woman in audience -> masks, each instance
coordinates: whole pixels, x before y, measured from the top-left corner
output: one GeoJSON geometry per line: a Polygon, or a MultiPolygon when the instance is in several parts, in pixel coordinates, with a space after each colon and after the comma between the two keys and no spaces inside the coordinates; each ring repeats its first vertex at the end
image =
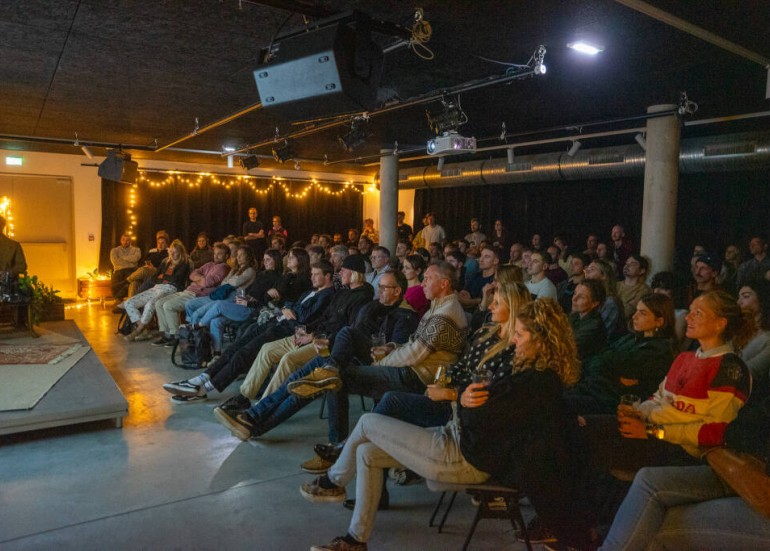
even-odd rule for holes
{"type": "Polygon", "coordinates": [[[186,287],[191,269],[191,264],[182,241],[174,240],[169,247],[169,255],[161,262],[154,278],[154,283],[152,287],[128,299],[124,304],[125,310],[131,322],[136,324],[134,330],[123,338],[128,341],[142,340],[151,337],[146,329],[155,312],[155,303],[162,297],[182,290],[186,287]],[[143,307],[141,314],[138,310],[143,307]]]}
{"type": "Polygon", "coordinates": [[[697,464],[707,448],[722,445],[725,426],[735,418],[747,399],[751,389],[751,375],[746,365],[735,352],[746,345],[753,330],[752,320],[743,314],[733,298],[724,291],[708,291],[692,301],[687,319],[687,336],[698,341],[700,346],[696,352],[683,352],[677,357],[653,396],[639,405],[619,405],[617,417],[621,438],[603,437],[594,452],[609,455],[605,457],[613,467],[637,468],[641,466],[697,464]]]}
{"type": "Polygon", "coordinates": [[[569,321],[572,327],[580,360],[584,361],[588,358],[597,354],[604,349],[607,343],[607,336],[605,327],[598,308],[605,302],[604,286],[598,281],[587,279],[576,286],[572,301],[572,312],[569,316],[569,321]]]}
{"type": "Polygon", "coordinates": [[[209,309],[213,307],[218,300],[233,300],[237,290],[241,289],[245,290],[254,280],[256,275],[253,251],[249,246],[240,245],[235,253],[236,263],[217,289],[207,296],[196,298],[186,303],[185,308],[187,321],[194,326],[198,324],[209,309]]]}
{"type": "Polygon", "coordinates": [[[283,275],[277,285],[267,291],[270,301],[274,306],[279,307],[287,302],[293,302],[297,300],[300,295],[311,288],[309,255],[304,248],[291,248],[287,256],[287,270],[283,275]]]}
{"type": "Polygon", "coordinates": [[[503,224],[502,220],[498,219],[495,220],[493,230],[489,238],[490,243],[495,247],[504,251],[508,251],[509,241],[508,233],[503,224]]]}
{"type": "Polygon", "coordinates": [[[616,266],[611,252],[610,252],[606,243],[598,243],[596,250],[596,258],[603,261],[610,263],[614,267],[616,266]]]}
{"type": "Polygon", "coordinates": [[[741,251],[736,245],[728,245],[725,251],[723,264],[716,282],[724,289],[731,293],[736,290],[736,283],[738,266],[741,264],[741,251]]]}
{"type": "Polygon", "coordinates": [[[739,307],[753,317],[755,324],[755,330],[746,346],[740,352],[741,358],[747,365],[753,377],[752,398],[762,398],[770,394],[770,283],[762,280],[745,283],[739,291],[738,300],[739,307]]]}
{"type": "Polygon", "coordinates": [[[677,279],[673,272],[665,271],[667,272],[659,272],[653,276],[650,286],[654,293],[659,294],[663,294],[672,299],[674,306],[675,323],[674,328],[676,349],[680,351],[688,350],[692,342],[686,335],[686,317],[689,311],[685,308],[680,308],[682,300],[682,290],[681,285],[677,285],[677,279]]]}
{"type": "Polygon", "coordinates": [[[364,414],[347,441],[340,457],[327,474],[301,486],[302,496],[313,502],[339,502],[345,500],[345,486],[356,476],[356,503],[348,533],[325,546],[314,546],[316,550],[365,550],[373,527],[383,482],[381,469],[391,467],[409,468],[424,477],[445,482],[468,484],[484,483],[492,476],[499,483],[521,487],[545,523],[555,531],[563,543],[580,547],[591,546],[588,515],[583,509],[581,473],[571,446],[576,422],[561,398],[564,385],[573,385],[579,377],[579,362],[568,322],[558,303],[545,298],[523,305],[516,317],[512,341],[516,348],[512,369],[490,382],[470,383],[458,397],[457,419],[440,428],[423,428],[375,413],[364,414]]]}
{"type": "Polygon", "coordinates": [[[498,267],[495,273],[493,282],[486,285],[482,288],[482,297],[477,310],[474,310],[471,317],[471,329],[475,331],[481,327],[484,323],[489,321],[490,317],[488,310],[495,295],[495,291],[502,285],[511,285],[515,283],[523,283],[523,270],[517,266],[511,265],[503,265],[498,267]]]}
{"type": "Polygon", "coordinates": [[[613,265],[606,261],[597,259],[591,262],[585,269],[585,278],[590,279],[597,280],[601,282],[605,288],[606,298],[603,304],[600,306],[599,311],[605,326],[609,340],[611,341],[625,333],[626,331],[623,307],[617,295],[617,277],[615,269],[613,265]]]}
{"type": "Polygon", "coordinates": [[[417,313],[421,319],[430,306],[430,303],[425,296],[424,291],[421,285],[422,276],[426,267],[426,263],[422,256],[418,255],[407,255],[403,261],[404,266],[402,271],[407,280],[407,290],[404,296],[406,301],[417,313]]]}
{"type": "MultiPolygon", "coordinates": [[[[278,283],[281,277],[280,267],[282,259],[279,252],[274,249],[270,249],[265,252],[263,259],[263,269],[258,272],[252,284],[246,289],[244,295],[230,294],[226,299],[213,301],[196,323],[202,327],[209,327],[212,339],[212,354],[218,357],[221,353],[225,325],[228,321],[242,322],[250,318],[257,311],[268,302],[269,298],[267,291],[278,283]]],[[[194,315],[198,315],[199,311],[196,311],[194,315]]]]}
{"type": "Polygon", "coordinates": [[[190,253],[190,258],[193,263],[193,269],[199,268],[203,265],[213,260],[214,253],[206,233],[202,232],[198,234],[196,241],[196,245],[190,253]]]}
{"type": "Polygon", "coordinates": [[[671,298],[661,294],[648,294],[639,301],[631,321],[633,333],[625,335],[611,343],[607,349],[583,363],[580,382],[572,389],[568,390],[564,396],[577,414],[614,414],[621,395],[632,394],[645,398],[653,394],[673,361],[673,326],[674,312],[671,298]]]}

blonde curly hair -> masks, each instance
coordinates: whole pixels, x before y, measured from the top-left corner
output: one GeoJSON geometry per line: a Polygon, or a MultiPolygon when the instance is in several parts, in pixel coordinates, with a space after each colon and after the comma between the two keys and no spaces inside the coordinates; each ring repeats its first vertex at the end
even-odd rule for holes
{"type": "Polygon", "coordinates": [[[536,357],[532,359],[515,361],[514,370],[520,370],[532,367],[538,370],[551,369],[556,372],[566,386],[573,386],[580,378],[580,363],[572,329],[567,317],[558,303],[554,299],[542,298],[523,305],[517,314],[516,318],[532,336],[533,342],[537,349],[536,357]]]}

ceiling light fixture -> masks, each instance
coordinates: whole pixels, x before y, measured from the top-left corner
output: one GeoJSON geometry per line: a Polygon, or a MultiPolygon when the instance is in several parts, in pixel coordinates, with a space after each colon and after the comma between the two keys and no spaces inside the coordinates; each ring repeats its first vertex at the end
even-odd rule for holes
{"type": "Polygon", "coordinates": [[[93,155],[89,147],[85,145],[80,144],[77,132],[75,132],[75,140],[73,145],[76,147],[80,147],[85,156],[89,159],[93,159],[93,155]]]}
{"type": "MultiPolygon", "coordinates": [[[[240,158],[239,163],[242,168],[247,171],[256,168],[260,166],[260,162],[256,155],[251,154],[240,158]]],[[[232,159],[232,156],[229,156],[228,159],[232,159]]]]}
{"type": "Polygon", "coordinates": [[[582,143],[578,140],[574,140],[570,148],[567,153],[567,154],[571,159],[575,156],[582,146],[582,143]]]}
{"type": "Polygon", "coordinates": [[[643,134],[641,133],[637,133],[634,138],[635,140],[639,145],[642,149],[642,150],[646,152],[646,140],[643,134]]]}
{"type": "Polygon", "coordinates": [[[429,125],[436,135],[440,135],[446,132],[452,131],[456,131],[458,127],[468,123],[468,118],[461,108],[459,95],[455,100],[446,97],[441,100],[443,107],[442,111],[436,112],[425,111],[429,125]]]}
{"type": "Polygon", "coordinates": [[[581,53],[589,55],[596,55],[604,50],[604,48],[584,41],[575,41],[577,42],[568,43],[567,47],[581,53]]]}
{"type": "Polygon", "coordinates": [[[368,136],[365,125],[368,120],[368,117],[356,117],[352,119],[350,129],[345,135],[338,137],[338,140],[344,150],[351,152],[356,148],[364,144],[368,136]]]}
{"type": "Polygon", "coordinates": [[[272,152],[273,156],[277,162],[282,163],[294,159],[296,153],[294,149],[293,144],[290,140],[284,140],[283,145],[273,145],[272,152]]]}

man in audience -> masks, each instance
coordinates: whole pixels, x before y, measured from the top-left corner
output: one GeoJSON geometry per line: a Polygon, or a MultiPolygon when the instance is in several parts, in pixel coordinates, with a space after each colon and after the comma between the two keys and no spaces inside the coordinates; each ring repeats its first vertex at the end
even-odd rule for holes
{"type": "Polygon", "coordinates": [[[523,269],[523,257],[524,247],[521,243],[515,242],[510,247],[508,264],[513,265],[519,267],[523,269]]]}
{"type": "Polygon", "coordinates": [[[552,245],[547,248],[547,252],[551,258],[551,262],[547,267],[545,271],[546,277],[556,286],[567,279],[569,277],[566,271],[560,267],[558,259],[559,259],[560,251],[558,247],[554,245],[552,245]]]}
{"type": "Polygon", "coordinates": [[[541,235],[536,233],[532,235],[530,243],[530,248],[533,252],[537,251],[538,253],[542,248],[542,240],[541,235]]]}
{"type": "Polygon", "coordinates": [[[685,304],[689,305],[692,301],[706,291],[721,289],[717,280],[720,272],[721,266],[719,259],[715,255],[707,254],[700,254],[694,260],[692,271],[694,282],[687,288],[685,298],[685,304]]]}
{"type": "Polygon", "coordinates": [[[429,246],[434,243],[438,243],[441,247],[446,240],[446,234],[444,228],[437,224],[435,215],[431,213],[426,214],[427,224],[423,229],[421,233],[422,237],[423,246],[429,246]]]}
{"type": "Polygon", "coordinates": [[[429,243],[428,249],[430,257],[430,262],[437,262],[443,260],[443,252],[441,243],[437,242],[429,243]]]}
{"type": "Polygon", "coordinates": [[[458,248],[449,247],[445,247],[444,259],[448,262],[455,268],[457,274],[456,289],[465,289],[467,283],[465,262],[466,258],[465,254],[461,252],[458,248]]]}
{"type": "Polygon", "coordinates": [[[622,271],[624,278],[622,282],[617,286],[618,296],[624,308],[624,319],[630,320],[636,310],[636,306],[638,302],[642,297],[651,292],[650,288],[645,281],[649,268],[649,263],[647,259],[637,254],[629,254],[622,271]]]}
{"type": "Polygon", "coordinates": [[[420,394],[426,390],[426,386],[433,383],[437,368],[455,362],[464,348],[467,326],[467,318],[452,288],[455,276],[453,267],[445,262],[428,266],[422,285],[426,296],[431,302],[431,307],[421,320],[415,332],[405,344],[389,343],[374,351],[386,354],[371,365],[357,366],[352,364],[340,366],[339,370],[332,366],[319,367],[306,377],[289,383],[290,392],[307,399],[327,390],[339,390],[327,394],[327,403],[329,407],[329,438],[332,443],[338,443],[347,437],[349,425],[348,410],[348,395],[354,393],[380,399],[385,392],[392,390],[420,394]]]}
{"type": "Polygon", "coordinates": [[[339,291],[343,286],[341,279],[341,270],[344,259],[349,255],[348,249],[345,245],[339,244],[341,245],[334,245],[330,250],[329,259],[334,269],[333,284],[335,290],[339,291]]]}
{"type": "Polygon", "coordinates": [[[588,358],[597,354],[605,348],[607,341],[607,332],[599,310],[606,298],[604,286],[600,281],[586,279],[577,286],[573,297],[572,311],[569,317],[580,360],[584,361],[588,358]]]}
{"type": "Polygon", "coordinates": [[[406,257],[410,254],[411,245],[408,240],[399,240],[396,246],[396,266],[399,271],[403,268],[403,263],[406,257]]]}
{"type": "Polygon", "coordinates": [[[765,277],[770,268],[770,257],[767,253],[768,246],[767,237],[761,234],[756,234],[750,239],[749,246],[749,251],[752,257],[739,265],[736,278],[736,288],[739,289],[747,283],[765,277]]]}
{"type": "Polygon", "coordinates": [[[591,260],[597,257],[597,249],[599,242],[599,238],[597,234],[591,233],[587,237],[586,244],[586,248],[584,252],[591,260]]]}
{"type": "MultiPolygon", "coordinates": [[[[120,302],[128,296],[128,284],[126,280],[128,276],[136,270],[138,262],[141,257],[141,252],[139,248],[132,245],[130,235],[124,233],[121,237],[119,246],[113,248],[110,252],[110,259],[112,264],[113,270],[111,282],[112,296],[120,302]]],[[[26,264],[24,268],[26,271],[26,264]]]]}
{"type": "Polygon", "coordinates": [[[406,241],[411,242],[412,237],[413,233],[412,227],[404,222],[406,215],[404,211],[399,211],[397,214],[397,233],[399,241],[406,241]]]}
{"type": "Polygon", "coordinates": [[[149,250],[145,256],[142,266],[139,267],[126,278],[129,284],[128,297],[132,296],[138,292],[144,282],[155,275],[160,264],[168,255],[168,247],[170,240],[168,233],[164,230],[159,230],[156,234],[156,247],[149,250]]]}
{"type": "Polygon", "coordinates": [[[548,298],[557,299],[557,293],[555,285],[546,277],[545,269],[551,262],[550,255],[546,252],[542,252],[532,251],[527,272],[529,276],[529,280],[525,283],[533,298],[548,298]]]}
{"type": "Polygon", "coordinates": [[[342,237],[342,233],[336,232],[333,236],[333,245],[344,245],[342,237]]]}
{"type": "Polygon", "coordinates": [[[306,345],[310,340],[306,332],[301,338],[294,334],[298,325],[304,325],[312,328],[324,315],[331,306],[334,299],[340,293],[335,293],[331,281],[333,268],[327,261],[321,261],[311,267],[311,278],[313,289],[303,294],[292,307],[284,307],[281,311],[281,315],[263,325],[253,324],[229,347],[224,350],[219,360],[209,365],[203,373],[193,378],[163,385],[164,390],[172,394],[174,403],[187,403],[206,400],[208,392],[216,390],[221,392],[239,376],[246,373],[262,349],[271,342],[290,340],[295,347],[306,345]]]}
{"type": "Polygon", "coordinates": [[[358,241],[358,250],[360,254],[364,256],[368,259],[372,253],[373,247],[373,242],[369,238],[365,236],[361,236],[358,241]]]}
{"type": "Polygon", "coordinates": [[[390,258],[390,251],[385,247],[381,246],[377,246],[373,248],[370,258],[372,269],[372,271],[366,274],[366,281],[371,284],[374,290],[374,297],[376,301],[379,297],[378,285],[383,274],[391,271],[391,268],[389,264],[390,258]]]}
{"type": "Polygon", "coordinates": [[[478,307],[479,303],[481,302],[484,286],[493,282],[499,263],[499,250],[492,247],[488,247],[481,251],[478,262],[480,270],[471,279],[467,281],[465,287],[458,295],[459,302],[467,311],[471,311],[478,307]]]}
{"type": "Polygon", "coordinates": [[[311,265],[323,259],[325,255],[325,249],[320,245],[308,245],[306,248],[309,256],[309,260],[311,265]]]}
{"type": "Polygon", "coordinates": [[[288,233],[286,229],[282,225],[282,220],[280,216],[275,215],[272,219],[272,226],[268,233],[268,237],[279,236],[285,241],[288,237],[288,233]]]}
{"type": "Polygon", "coordinates": [[[557,287],[557,299],[560,304],[566,313],[570,313],[572,309],[572,298],[576,288],[585,278],[585,269],[590,263],[590,259],[585,253],[576,253],[571,256],[570,267],[570,275],[568,279],[560,283],[557,287]]]}
{"type": "Polygon", "coordinates": [[[214,256],[213,261],[205,264],[191,273],[189,277],[191,283],[185,290],[162,297],[155,303],[155,310],[161,335],[152,345],[172,347],[176,341],[176,331],[180,324],[180,314],[184,311],[186,303],[197,297],[207,296],[218,286],[230,271],[227,261],[230,255],[230,250],[223,242],[213,244],[214,256]]]}
{"type": "Polygon", "coordinates": [[[242,231],[242,235],[246,243],[253,251],[256,258],[261,259],[267,247],[266,235],[263,224],[258,218],[258,212],[255,206],[248,209],[248,220],[243,224],[242,231]]]}
{"type": "Polygon", "coordinates": [[[359,241],[359,231],[354,228],[350,228],[347,233],[347,246],[349,247],[351,246],[358,247],[359,241]]]}
{"type": "Polygon", "coordinates": [[[485,234],[480,231],[480,225],[478,219],[474,217],[470,221],[470,226],[471,232],[466,235],[464,239],[472,246],[480,247],[482,241],[485,241],[487,238],[485,234]]]}
{"type": "Polygon", "coordinates": [[[623,271],[626,261],[633,252],[633,247],[631,241],[625,235],[624,228],[618,224],[612,227],[611,234],[613,259],[618,270],[619,271],[618,276],[623,278],[623,271]]]}
{"type": "Polygon", "coordinates": [[[350,325],[342,328],[336,336],[328,357],[317,355],[288,377],[281,370],[280,365],[265,391],[262,399],[252,406],[249,400],[255,398],[264,378],[269,372],[270,364],[265,365],[255,362],[241,387],[241,397],[229,400],[215,409],[214,413],[218,420],[237,437],[243,440],[263,434],[290,417],[307,405],[319,394],[315,390],[309,398],[289,393],[288,387],[292,382],[306,377],[322,366],[337,369],[352,363],[365,364],[371,362],[372,336],[381,334],[387,342],[404,343],[417,328],[417,314],[403,299],[406,281],[402,274],[388,273],[382,277],[380,298],[363,306],[350,325]]]}

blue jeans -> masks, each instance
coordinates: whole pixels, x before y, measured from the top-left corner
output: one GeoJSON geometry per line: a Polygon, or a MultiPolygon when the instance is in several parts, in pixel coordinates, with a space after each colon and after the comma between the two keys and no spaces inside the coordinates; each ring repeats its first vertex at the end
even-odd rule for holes
{"type": "Polygon", "coordinates": [[[335,484],[343,487],[356,477],[356,504],[348,531],[359,541],[368,541],[372,531],[383,485],[382,469],[393,467],[405,467],[426,478],[450,483],[477,484],[485,482],[490,476],[477,469],[464,458],[460,449],[459,432],[450,424],[445,427],[427,428],[418,427],[383,415],[369,413],[363,415],[348,439],[338,460],[328,471],[328,477],[335,484]]]}
{"type": "Polygon", "coordinates": [[[205,305],[194,312],[192,318],[196,319],[199,325],[209,327],[212,338],[214,350],[221,351],[225,324],[229,321],[244,321],[249,318],[251,311],[249,308],[236,304],[228,299],[224,300],[214,301],[209,305],[205,305]],[[198,315],[203,312],[202,317],[198,315]]]}
{"type": "MultiPolygon", "coordinates": [[[[194,323],[193,319],[193,314],[197,312],[201,308],[209,306],[215,302],[207,296],[204,296],[193,299],[189,301],[185,304],[185,308],[186,320],[191,323],[194,323]]],[[[202,311],[196,320],[204,313],[204,311],[202,311]]]]}
{"type": "MultiPolygon", "coordinates": [[[[335,337],[329,357],[317,356],[291,375],[275,392],[262,398],[247,411],[249,415],[255,422],[255,427],[251,434],[257,436],[267,432],[292,416],[313,401],[295,396],[288,392],[288,384],[310,374],[315,368],[331,363],[341,366],[367,358],[370,350],[368,336],[364,336],[358,331],[349,327],[344,327],[335,337]]],[[[338,442],[330,436],[330,442],[338,442]]]]}
{"type": "Polygon", "coordinates": [[[639,471],[615,518],[601,550],[606,551],[618,550],[707,549],[770,549],[770,520],[754,510],[717,477],[709,466],[645,468],[639,471]]]}
{"type": "Polygon", "coordinates": [[[452,413],[450,402],[437,402],[424,395],[410,393],[389,391],[384,394],[382,398],[374,408],[372,413],[378,413],[412,424],[423,427],[443,426],[451,419],[452,413]]]}

